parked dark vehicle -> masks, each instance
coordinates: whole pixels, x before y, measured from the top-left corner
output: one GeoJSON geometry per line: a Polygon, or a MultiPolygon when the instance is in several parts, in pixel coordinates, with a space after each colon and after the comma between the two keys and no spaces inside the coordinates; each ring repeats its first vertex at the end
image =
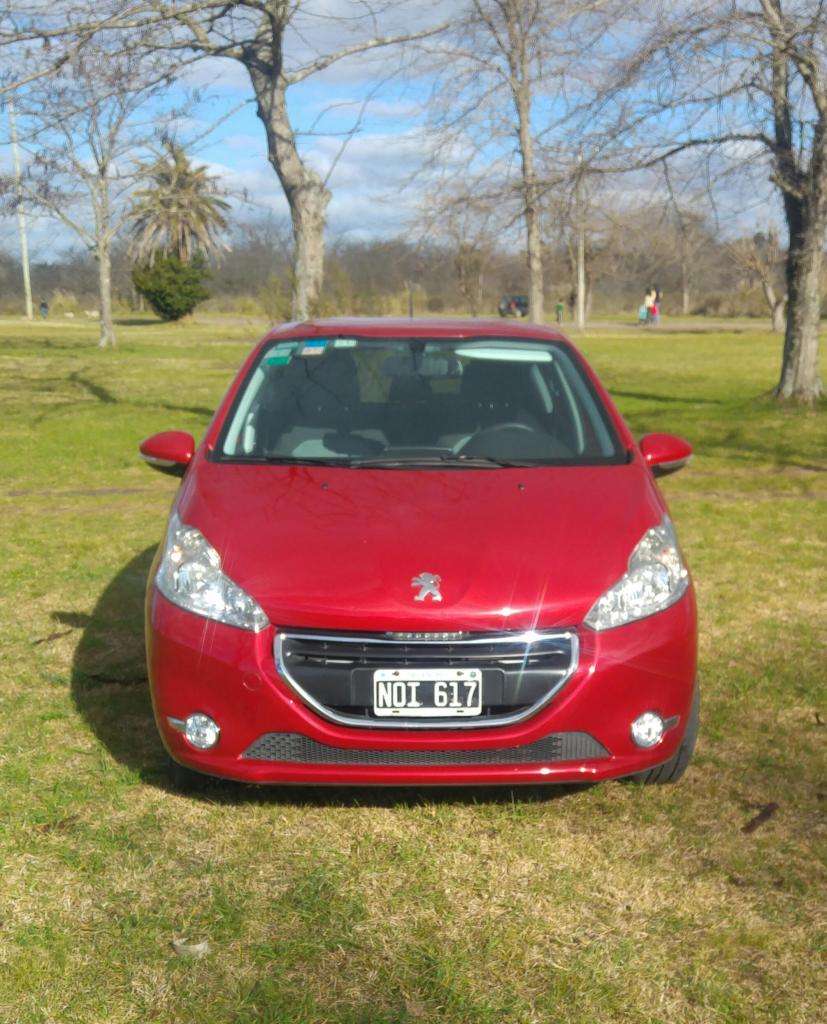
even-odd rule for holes
{"type": "Polygon", "coordinates": [[[529,310],[529,304],[528,297],[524,295],[506,295],[501,298],[498,308],[500,316],[505,317],[527,317],[529,310]]]}

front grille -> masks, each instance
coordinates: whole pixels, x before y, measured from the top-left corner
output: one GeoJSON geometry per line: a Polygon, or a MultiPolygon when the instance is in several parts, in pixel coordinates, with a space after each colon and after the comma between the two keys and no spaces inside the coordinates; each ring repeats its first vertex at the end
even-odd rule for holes
{"type": "Polygon", "coordinates": [[[365,727],[420,729],[456,728],[463,729],[501,725],[523,720],[549,702],[577,668],[579,649],[576,633],[568,631],[497,634],[465,634],[462,639],[413,639],[400,639],[398,634],[320,634],[296,631],[277,634],[275,652],[278,671],[304,701],[325,718],[337,723],[365,727]],[[445,668],[480,669],[482,677],[483,708],[480,717],[448,718],[376,718],[372,709],[374,672],[379,669],[445,668]]]}
{"type": "Polygon", "coordinates": [[[244,759],[310,764],[357,766],[415,767],[524,764],[598,759],[608,757],[608,751],[589,734],[578,732],[551,734],[531,744],[514,747],[489,749],[437,750],[346,749],[322,744],[299,734],[287,733],[268,733],[256,740],[243,755],[244,759]]]}

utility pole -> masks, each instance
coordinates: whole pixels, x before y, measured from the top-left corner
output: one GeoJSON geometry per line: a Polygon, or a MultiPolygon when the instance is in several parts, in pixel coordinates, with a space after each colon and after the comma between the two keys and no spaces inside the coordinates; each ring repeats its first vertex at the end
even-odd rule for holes
{"type": "Polygon", "coordinates": [[[7,100],[7,105],[17,198],[17,215],[24,289],[26,316],[29,320],[33,320],[33,309],[28,248],[26,219],[23,204],[23,194],[21,170],[14,105],[11,96],[7,100]]]}
{"type": "Polygon", "coordinates": [[[585,269],[585,212],[583,192],[583,173],[582,150],[579,157],[576,185],[577,252],[577,288],[576,321],[577,327],[582,331],[585,327],[586,316],[585,301],[586,282],[585,269]]]}

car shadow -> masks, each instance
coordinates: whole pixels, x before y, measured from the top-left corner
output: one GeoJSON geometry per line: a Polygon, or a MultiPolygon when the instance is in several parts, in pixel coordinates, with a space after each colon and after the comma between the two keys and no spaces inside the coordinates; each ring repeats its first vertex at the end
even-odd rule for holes
{"type": "MultiPolygon", "coordinates": [[[[166,769],[166,754],[155,727],[146,669],[143,630],[145,585],[156,548],[147,548],[128,562],[105,587],[91,615],[59,610],[51,614],[58,626],[84,630],[73,659],[71,683],[73,702],[93,732],[116,761],[133,771],[147,784],[171,792],[166,769]]],[[[256,786],[210,779],[204,790],[193,794],[191,799],[224,804],[265,804],[298,806],[365,807],[412,806],[437,803],[459,804],[548,802],[584,789],[584,785],[565,785],[502,787],[350,787],[256,786]]]]}
{"type": "Polygon", "coordinates": [[[143,635],[143,595],[155,548],[151,547],[138,554],[117,572],[102,592],[91,614],[83,615],[73,611],[56,610],[51,615],[58,625],[83,630],[72,663],[71,688],[74,704],[98,739],[118,762],[150,781],[159,779],[164,767],[165,752],[155,729],[147,680],[143,635]]]}

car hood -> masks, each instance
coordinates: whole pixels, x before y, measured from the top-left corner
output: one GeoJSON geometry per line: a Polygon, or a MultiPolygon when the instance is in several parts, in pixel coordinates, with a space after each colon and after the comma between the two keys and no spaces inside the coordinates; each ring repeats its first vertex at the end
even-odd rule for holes
{"type": "Polygon", "coordinates": [[[198,457],[187,474],[177,504],[182,519],[200,530],[221,555],[223,570],[258,601],[276,626],[361,630],[493,630],[569,626],[580,623],[597,597],[624,573],[630,553],[645,531],[661,519],[665,506],[642,464],[521,469],[393,470],[217,463],[198,457]],[[439,576],[442,601],[416,599],[422,589],[411,582],[423,572],[439,576]]]}

